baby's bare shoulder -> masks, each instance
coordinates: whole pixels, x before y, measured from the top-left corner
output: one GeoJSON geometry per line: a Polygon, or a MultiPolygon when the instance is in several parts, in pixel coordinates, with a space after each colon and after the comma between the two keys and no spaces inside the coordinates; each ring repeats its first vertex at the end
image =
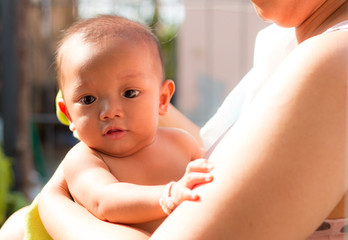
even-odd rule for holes
{"type": "Polygon", "coordinates": [[[195,140],[191,134],[185,130],[177,128],[170,128],[162,127],[158,129],[158,136],[162,141],[167,142],[178,142],[178,144],[183,144],[191,142],[195,142],[195,140]]]}
{"type": "Polygon", "coordinates": [[[81,170],[86,168],[93,167],[101,167],[107,169],[107,167],[105,163],[98,153],[92,149],[88,147],[85,143],[81,142],[80,142],[75,145],[75,146],[71,148],[64,158],[62,162],[63,168],[65,173],[73,171],[74,173],[79,169],[81,170]]]}
{"type": "Polygon", "coordinates": [[[185,130],[177,128],[159,128],[158,133],[159,138],[161,139],[160,144],[171,144],[176,147],[179,151],[185,151],[189,153],[191,157],[191,160],[195,159],[200,158],[202,157],[204,153],[199,144],[196,140],[190,133],[185,130]]]}
{"type": "Polygon", "coordinates": [[[81,142],[79,142],[70,149],[66,155],[64,159],[64,160],[68,161],[72,161],[74,159],[79,159],[88,157],[89,158],[94,158],[97,156],[94,150],[88,147],[85,143],[81,142]]]}

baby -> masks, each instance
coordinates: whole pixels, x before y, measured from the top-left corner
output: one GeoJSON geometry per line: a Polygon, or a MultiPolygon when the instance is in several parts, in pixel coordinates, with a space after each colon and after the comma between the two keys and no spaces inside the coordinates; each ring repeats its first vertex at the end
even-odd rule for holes
{"type": "Polygon", "coordinates": [[[173,81],[169,80],[164,81],[164,71],[159,43],[154,35],[145,27],[139,24],[117,16],[101,16],[77,23],[68,29],[58,48],[57,55],[57,71],[59,84],[63,97],[57,103],[60,110],[67,118],[71,129],[81,141],[70,150],[63,161],[64,175],[72,196],[76,202],[83,206],[98,218],[105,221],[132,225],[151,234],[171,211],[184,200],[196,201],[200,197],[191,190],[196,185],[210,182],[213,178],[210,173],[212,166],[204,159],[202,150],[192,136],[182,130],[158,127],[158,117],[166,113],[168,105],[175,88],[173,81]]]}

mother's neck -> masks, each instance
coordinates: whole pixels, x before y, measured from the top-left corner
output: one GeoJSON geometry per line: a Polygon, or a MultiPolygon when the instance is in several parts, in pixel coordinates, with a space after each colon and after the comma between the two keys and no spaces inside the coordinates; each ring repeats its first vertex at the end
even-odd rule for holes
{"type": "Polygon", "coordinates": [[[322,33],[331,27],[340,22],[348,19],[348,0],[327,0],[312,14],[301,24],[296,28],[296,37],[299,44],[309,38],[322,33]]]}

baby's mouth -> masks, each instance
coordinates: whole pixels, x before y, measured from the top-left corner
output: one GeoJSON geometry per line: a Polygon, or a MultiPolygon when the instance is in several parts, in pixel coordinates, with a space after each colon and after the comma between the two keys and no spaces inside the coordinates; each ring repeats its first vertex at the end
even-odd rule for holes
{"type": "Polygon", "coordinates": [[[113,139],[118,139],[122,137],[126,134],[127,131],[126,130],[118,129],[111,129],[107,130],[104,134],[104,136],[109,137],[113,139]]]}
{"type": "Polygon", "coordinates": [[[108,130],[106,134],[110,134],[118,132],[122,132],[124,130],[116,129],[110,129],[112,130],[108,130]]]}

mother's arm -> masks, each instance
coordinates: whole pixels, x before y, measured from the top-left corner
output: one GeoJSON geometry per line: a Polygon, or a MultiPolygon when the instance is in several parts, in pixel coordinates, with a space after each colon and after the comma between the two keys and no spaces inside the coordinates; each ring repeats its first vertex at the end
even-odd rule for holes
{"type": "Polygon", "coordinates": [[[84,208],[72,201],[62,171],[62,166],[59,166],[54,175],[46,185],[40,194],[40,198],[42,197],[46,198],[46,201],[39,201],[39,209],[40,215],[49,234],[56,240],[68,240],[109,239],[124,239],[135,240],[148,239],[148,235],[141,231],[124,225],[114,224],[102,221],[95,217],[84,208]]]}
{"type": "Polygon", "coordinates": [[[185,202],[178,207],[155,232],[151,239],[195,239],[199,240],[210,239],[254,239],[281,240],[305,239],[329,214],[346,192],[347,108],[347,96],[348,32],[337,32],[319,36],[304,43],[293,52],[268,82],[264,85],[255,98],[250,108],[226,135],[209,158],[216,165],[213,171],[214,181],[210,184],[200,186],[196,189],[201,198],[201,202],[185,202]]]}

